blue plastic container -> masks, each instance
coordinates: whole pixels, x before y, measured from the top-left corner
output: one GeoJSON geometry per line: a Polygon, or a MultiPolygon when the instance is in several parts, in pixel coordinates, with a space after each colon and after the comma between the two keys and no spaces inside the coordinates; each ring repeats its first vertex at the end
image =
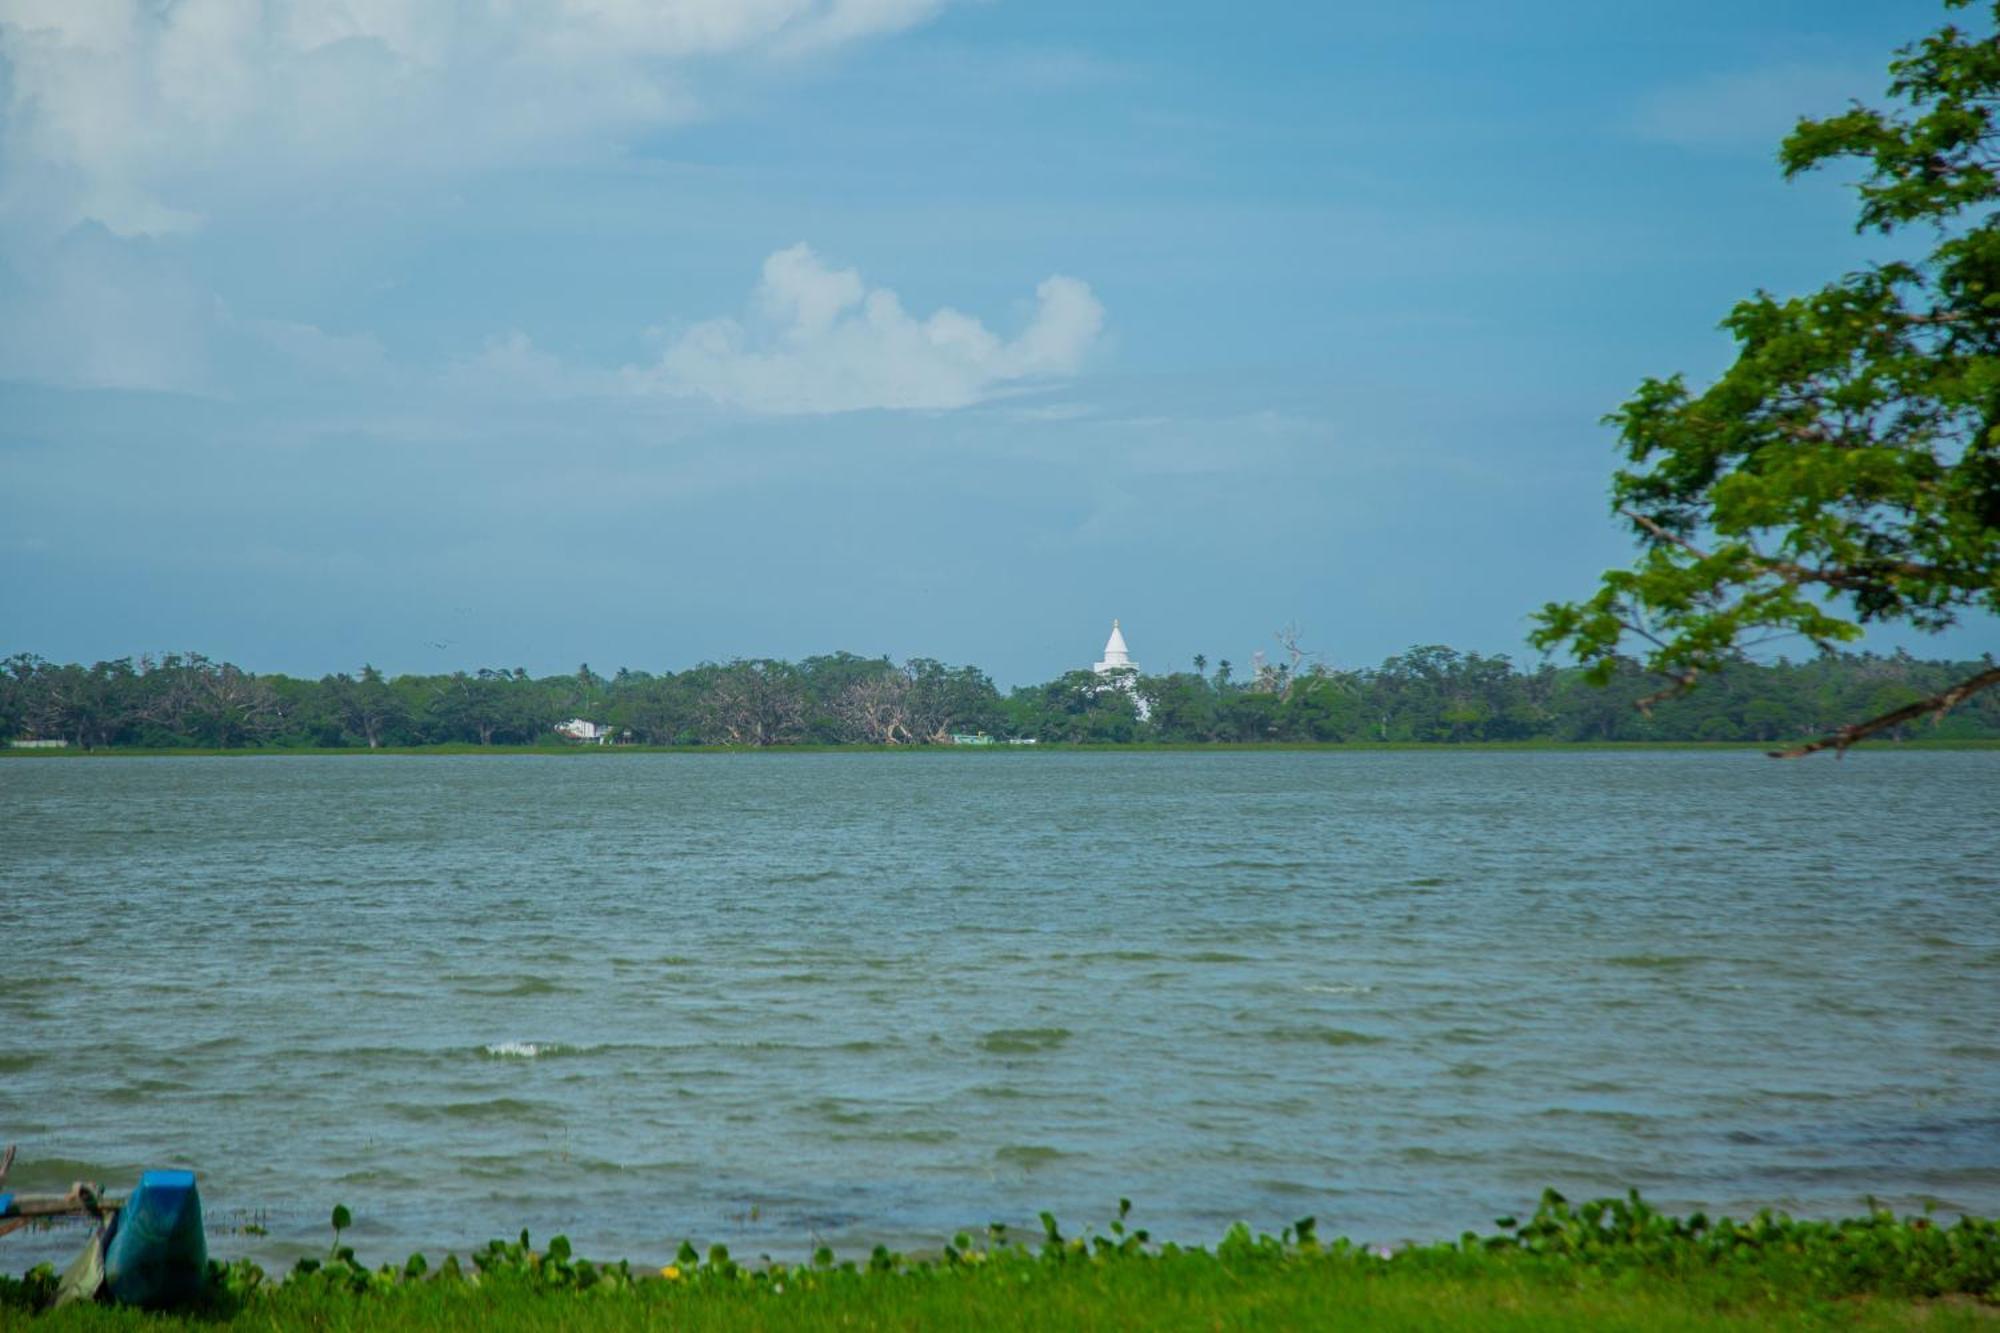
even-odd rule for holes
{"type": "Polygon", "coordinates": [[[207,1254],[201,1207],[194,1175],[186,1170],[147,1170],[120,1211],[105,1253],[105,1284],[112,1298],[119,1303],[155,1309],[187,1303],[199,1295],[206,1279],[207,1254]]]}

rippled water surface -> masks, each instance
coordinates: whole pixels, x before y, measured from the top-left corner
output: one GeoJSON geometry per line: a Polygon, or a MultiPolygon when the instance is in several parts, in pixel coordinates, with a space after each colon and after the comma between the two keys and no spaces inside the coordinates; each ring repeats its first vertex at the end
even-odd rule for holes
{"type": "MultiPolygon", "coordinates": [[[[2000,753],[1880,753],[1781,765],[1744,753],[1334,753],[34,759],[0,763],[0,1138],[22,1144],[16,1187],[62,1188],[80,1174],[123,1188],[145,1164],[198,1170],[220,1250],[277,1259],[323,1243],[331,1203],[351,1204],[364,1258],[460,1248],[521,1228],[570,1234],[584,1253],[661,1257],[686,1234],[755,1252],[924,1242],[995,1219],[1101,1221],[1122,1193],[1156,1235],[1210,1241],[1239,1216],[1271,1230],[1298,1216],[1371,1241],[1449,1235],[1528,1205],[1545,1184],[1579,1195],[1636,1187],[1672,1206],[1846,1213],[1871,1192],[1898,1203],[2000,1213],[2000,753]],[[219,1234],[255,1216],[268,1238],[219,1234]]],[[[16,1236],[0,1243],[5,1270],[73,1249],[73,1236],[16,1236]]]]}

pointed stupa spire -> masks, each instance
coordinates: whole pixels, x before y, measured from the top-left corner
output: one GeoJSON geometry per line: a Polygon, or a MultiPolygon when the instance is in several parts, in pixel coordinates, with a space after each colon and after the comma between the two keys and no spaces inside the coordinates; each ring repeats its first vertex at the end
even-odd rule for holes
{"type": "Polygon", "coordinates": [[[1093,670],[1100,675],[1115,670],[1137,670],[1137,665],[1132,660],[1118,620],[1114,619],[1112,629],[1105,646],[1103,660],[1094,664],[1093,670]]]}
{"type": "Polygon", "coordinates": [[[1115,618],[1104,652],[1104,657],[1107,664],[1122,665],[1129,663],[1129,650],[1122,633],[1119,620],[1115,618]]]}

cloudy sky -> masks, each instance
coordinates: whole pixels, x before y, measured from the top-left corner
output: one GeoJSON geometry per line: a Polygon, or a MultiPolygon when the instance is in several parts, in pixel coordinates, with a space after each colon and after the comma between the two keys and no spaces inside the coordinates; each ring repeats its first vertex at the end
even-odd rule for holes
{"type": "MultiPolygon", "coordinates": [[[[1604,510],[1612,441],[1598,421],[1647,373],[1713,373],[1727,353],[1714,322],[1752,288],[1800,291],[1883,251],[1855,235],[1839,181],[1781,182],[1771,158],[1791,117],[1879,95],[1886,52],[1937,21],[1934,0],[1699,0],[1635,7],[1590,0],[1330,0],[1242,5],[975,0],[0,0],[0,646],[69,661],[190,648],[267,670],[683,667],[704,659],[846,650],[978,662],[1010,685],[1089,663],[1116,615],[1147,669],[1251,654],[1288,622],[1337,665],[1368,665],[1415,642],[1515,653],[1540,602],[1584,593],[1629,547],[1604,510]]],[[[1951,652],[2000,648],[1990,622],[1947,640],[1951,652]]]]}

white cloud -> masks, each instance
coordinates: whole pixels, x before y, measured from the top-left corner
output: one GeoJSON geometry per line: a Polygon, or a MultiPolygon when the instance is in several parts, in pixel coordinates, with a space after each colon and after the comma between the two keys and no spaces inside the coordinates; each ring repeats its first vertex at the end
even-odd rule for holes
{"type": "Polygon", "coordinates": [[[1843,67],[1796,64],[1715,75],[1689,84],[1655,90],[1638,107],[1633,126],[1642,137],[1683,147],[1713,150],[1759,149],[1772,153],[1801,117],[1822,117],[1839,113],[1858,94],[1872,90],[1880,80],[1877,75],[1843,67]]]}
{"type": "Polygon", "coordinates": [[[637,391],[700,395],[738,408],[767,413],[826,413],[867,409],[946,409],[966,406],[990,397],[1008,384],[1076,373],[1103,326],[1104,309],[1085,282],[1055,275],[1038,284],[1034,311],[1018,336],[1004,340],[972,317],[945,306],[922,319],[906,311],[892,290],[867,287],[855,269],[829,269],[804,243],[772,254],[765,262],[748,323],[721,318],[696,325],[670,344],[656,365],[626,371],[627,382],[637,391]]]}
{"type": "Polygon", "coordinates": [[[55,232],[89,218],[126,237],[192,229],[218,201],[297,180],[318,182],[347,169],[369,172],[458,170],[582,151],[613,152],[617,138],[694,115],[690,78],[719,56],[785,58],[912,26],[936,11],[938,0],[460,0],[0,0],[0,171],[7,179],[0,208],[55,232]]]}

